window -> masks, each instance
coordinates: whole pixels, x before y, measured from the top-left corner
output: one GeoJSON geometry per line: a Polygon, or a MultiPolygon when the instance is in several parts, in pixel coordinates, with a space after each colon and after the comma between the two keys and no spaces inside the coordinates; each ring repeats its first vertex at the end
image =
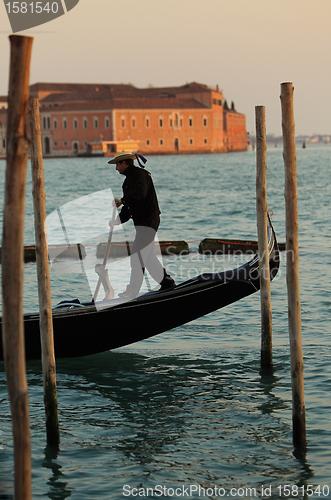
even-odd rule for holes
{"type": "Polygon", "coordinates": [[[2,144],[3,148],[7,147],[6,146],[6,141],[7,140],[3,139],[2,144]]]}
{"type": "Polygon", "coordinates": [[[193,125],[193,118],[191,117],[189,117],[188,124],[189,122],[189,127],[192,127],[193,125]]]}
{"type": "Polygon", "coordinates": [[[121,126],[121,128],[125,128],[126,126],[126,116],[124,115],[121,116],[121,122],[120,120],[121,126]]]}
{"type": "Polygon", "coordinates": [[[108,129],[110,128],[110,120],[108,116],[106,117],[105,118],[105,128],[108,129]]]}
{"type": "Polygon", "coordinates": [[[78,129],[78,122],[77,118],[74,118],[73,123],[73,125],[74,129],[78,129]]]}
{"type": "Polygon", "coordinates": [[[64,141],[63,143],[64,147],[67,147],[67,141],[64,141]]]}
{"type": "Polygon", "coordinates": [[[222,100],[218,100],[218,105],[222,106],[222,100]]]}
{"type": "Polygon", "coordinates": [[[146,141],[146,145],[149,146],[150,145],[150,141],[148,138],[146,141]]]}
{"type": "Polygon", "coordinates": [[[208,139],[206,138],[204,138],[204,144],[207,144],[208,143],[208,139]]]}
{"type": "Polygon", "coordinates": [[[46,129],[50,129],[50,117],[43,117],[43,128],[46,129]]]}
{"type": "Polygon", "coordinates": [[[189,144],[192,145],[193,143],[193,138],[190,138],[189,140],[189,144]]]}
{"type": "Polygon", "coordinates": [[[98,121],[98,117],[94,117],[94,128],[97,129],[98,129],[99,124],[98,121]]]}
{"type": "Polygon", "coordinates": [[[56,148],[58,144],[57,141],[54,141],[54,145],[56,148]]]}
{"type": "Polygon", "coordinates": [[[131,121],[132,125],[132,128],[136,128],[136,119],[134,116],[132,119],[132,123],[131,121]]]}
{"type": "Polygon", "coordinates": [[[57,127],[57,120],[55,117],[53,120],[53,127],[56,131],[57,127]]]}
{"type": "Polygon", "coordinates": [[[150,128],[150,118],[148,115],[145,119],[145,124],[146,128],[150,128]]]}
{"type": "Polygon", "coordinates": [[[88,128],[88,122],[86,117],[84,117],[83,120],[83,128],[86,129],[88,128]]]}
{"type": "Polygon", "coordinates": [[[206,127],[207,125],[207,118],[205,117],[203,117],[203,126],[206,127]]]}
{"type": "Polygon", "coordinates": [[[164,143],[163,139],[160,139],[159,142],[160,145],[162,146],[164,143]]]}
{"type": "Polygon", "coordinates": [[[159,127],[163,127],[163,118],[159,118],[159,127]]]}
{"type": "Polygon", "coordinates": [[[67,118],[63,118],[63,129],[67,129],[67,118]]]}

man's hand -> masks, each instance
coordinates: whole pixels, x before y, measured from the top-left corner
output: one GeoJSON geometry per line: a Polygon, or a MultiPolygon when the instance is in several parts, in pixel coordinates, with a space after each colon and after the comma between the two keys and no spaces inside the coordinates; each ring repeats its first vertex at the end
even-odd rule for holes
{"type": "Polygon", "coordinates": [[[122,205],[122,200],[117,198],[114,198],[113,202],[113,206],[117,206],[115,207],[118,208],[122,205]]]}
{"type": "Polygon", "coordinates": [[[120,225],[121,223],[120,219],[118,218],[120,217],[116,218],[113,222],[112,218],[111,220],[109,220],[108,224],[111,228],[112,227],[116,225],[120,225]]]}

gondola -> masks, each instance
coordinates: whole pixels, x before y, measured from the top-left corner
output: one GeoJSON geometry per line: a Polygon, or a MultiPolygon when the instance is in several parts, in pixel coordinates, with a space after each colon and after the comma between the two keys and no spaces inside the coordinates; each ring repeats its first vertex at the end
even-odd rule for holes
{"type": "MultiPolygon", "coordinates": [[[[127,301],[117,298],[99,303],[79,303],[79,300],[61,303],[53,308],[53,322],[55,355],[57,359],[86,356],[129,345],[175,328],[228,305],[254,293],[260,289],[259,270],[259,259],[257,253],[252,259],[237,268],[216,273],[204,273],[163,291],[151,291],[140,295],[133,300],[127,301]]],[[[39,314],[24,314],[25,346],[26,359],[40,359],[41,355],[39,325],[39,314]]],[[[268,245],[271,280],[276,276],[279,266],[279,252],[276,237],[271,223],[268,217],[268,245]]],[[[2,341],[0,341],[0,359],[3,360],[2,341]]]]}

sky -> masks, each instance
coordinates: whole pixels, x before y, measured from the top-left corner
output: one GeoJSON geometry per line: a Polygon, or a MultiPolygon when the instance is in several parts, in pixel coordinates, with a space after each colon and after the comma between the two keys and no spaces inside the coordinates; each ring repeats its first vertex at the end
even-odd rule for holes
{"type": "MultiPolygon", "coordinates": [[[[34,38],[30,71],[30,83],[45,82],[86,83],[130,83],[138,87],[155,86],[179,86],[194,81],[214,87],[218,84],[229,104],[234,101],[237,111],[245,113],[247,132],[255,135],[255,106],[265,106],[267,134],[281,135],[280,85],[284,82],[292,82],[294,86],[295,135],[331,134],[331,101],[330,97],[331,67],[328,54],[331,43],[331,0],[79,0],[78,4],[64,15],[45,24],[17,33],[34,38]]],[[[0,2],[0,96],[8,93],[10,45],[9,38],[12,33],[4,2],[0,2]]]]}

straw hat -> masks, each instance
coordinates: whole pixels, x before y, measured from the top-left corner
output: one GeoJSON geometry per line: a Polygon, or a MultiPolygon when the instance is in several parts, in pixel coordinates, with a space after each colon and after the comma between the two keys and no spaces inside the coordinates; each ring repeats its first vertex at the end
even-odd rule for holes
{"type": "Polygon", "coordinates": [[[125,151],[115,154],[114,158],[107,162],[110,164],[115,164],[121,161],[129,159],[136,159],[136,154],[133,153],[129,151],[125,151]]]}

